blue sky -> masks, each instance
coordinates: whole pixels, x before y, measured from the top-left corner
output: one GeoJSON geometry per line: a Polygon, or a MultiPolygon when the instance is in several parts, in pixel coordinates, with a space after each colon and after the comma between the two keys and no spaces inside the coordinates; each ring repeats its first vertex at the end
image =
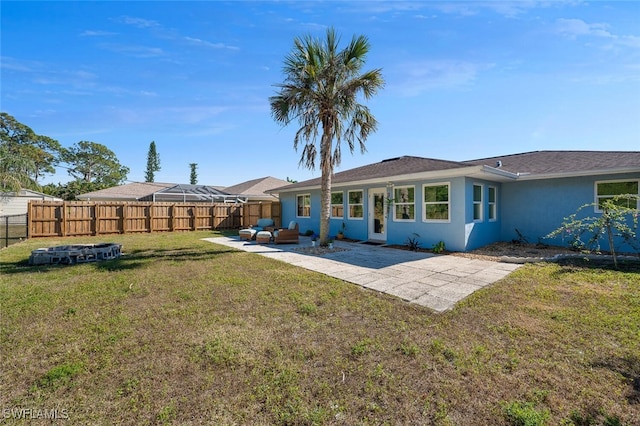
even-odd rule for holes
{"type": "MultiPolygon", "coordinates": [[[[300,152],[293,151],[294,126],[283,128],[271,118],[268,98],[276,93],[274,85],[283,81],[282,60],[291,51],[294,37],[309,34],[322,37],[330,25],[342,36],[342,47],[355,35],[367,35],[372,46],[364,70],[381,68],[387,86],[367,104],[379,122],[379,129],[367,141],[368,153],[344,154],[339,171],[403,155],[462,160],[538,150],[640,150],[640,2],[527,1],[507,2],[299,1],[295,2],[203,1],[53,2],[1,1],[1,109],[39,133],[54,138],[67,147],[83,139],[103,144],[115,152],[121,163],[131,168],[130,181],[143,181],[149,144],[155,140],[162,165],[155,181],[188,183],[191,163],[198,163],[198,183],[225,186],[265,176],[303,180],[319,176],[321,172],[298,167],[300,152]]],[[[42,183],[70,181],[64,169],[42,183]]]]}

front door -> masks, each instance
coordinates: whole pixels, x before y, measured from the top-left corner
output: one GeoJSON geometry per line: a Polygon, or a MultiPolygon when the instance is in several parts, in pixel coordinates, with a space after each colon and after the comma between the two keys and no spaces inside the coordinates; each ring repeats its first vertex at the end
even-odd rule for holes
{"type": "Polygon", "coordinates": [[[385,188],[369,189],[368,224],[369,239],[371,240],[386,241],[386,217],[385,210],[386,206],[385,197],[386,193],[385,188]]]}

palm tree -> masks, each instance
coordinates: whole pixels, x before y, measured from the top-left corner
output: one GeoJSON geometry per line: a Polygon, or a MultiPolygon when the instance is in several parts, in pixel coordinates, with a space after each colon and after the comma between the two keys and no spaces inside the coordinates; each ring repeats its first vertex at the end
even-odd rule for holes
{"type": "Polygon", "coordinates": [[[345,140],[352,154],[357,142],[362,153],[366,152],[365,142],[369,134],[377,129],[377,121],[366,106],[358,103],[358,95],[368,99],[385,85],[380,68],[359,74],[369,50],[369,42],[365,36],[354,37],[348,46],[342,50],[338,50],[339,39],[333,28],[329,28],[324,41],[307,36],[295,39],[292,51],[285,59],[283,69],[285,76],[284,83],[276,85],[280,89],[278,94],[270,98],[272,116],[276,122],[286,125],[297,119],[300,125],[294,137],[294,150],[302,145],[302,154],[299,164],[314,170],[318,153],[317,138],[321,130],[319,151],[321,175],[320,245],[328,245],[331,198],[331,178],[335,167],[341,163],[341,142],[345,140]]]}

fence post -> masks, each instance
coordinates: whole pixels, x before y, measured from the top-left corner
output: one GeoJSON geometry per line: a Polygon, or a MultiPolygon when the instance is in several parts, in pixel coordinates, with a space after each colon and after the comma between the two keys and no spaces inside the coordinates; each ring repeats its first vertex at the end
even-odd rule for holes
{"type": "Polygon", "coordinates": [[[32,211],[32,202],[31,200],[28,204],[27,215],[27,227],[26,238],[28,239],[30,238],[32,223],[32,216],[33,218],[32,211]]]}
{"type": "Polygon", "coordinates": [[[66,227],[67,207],[67,201],[64,201],[62,205],[61,220],[61,233],[64,238],[66,235],[66,227]]]}
{"type": "Polygon", "coordinates": [[[100,219],[99,208],[98,203],[94,203],[94,235],[99,235],[100,231],[99,229],[100,225],[100,219]]]}

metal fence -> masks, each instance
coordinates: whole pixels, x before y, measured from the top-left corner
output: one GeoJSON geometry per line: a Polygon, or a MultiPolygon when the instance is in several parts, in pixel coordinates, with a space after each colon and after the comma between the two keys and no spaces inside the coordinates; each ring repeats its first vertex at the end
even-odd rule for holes
{"type": "Polygon", "coordinates": [[[27,214],[0,216],[0,249],[28,238],[28,225],[27,214]]]}

